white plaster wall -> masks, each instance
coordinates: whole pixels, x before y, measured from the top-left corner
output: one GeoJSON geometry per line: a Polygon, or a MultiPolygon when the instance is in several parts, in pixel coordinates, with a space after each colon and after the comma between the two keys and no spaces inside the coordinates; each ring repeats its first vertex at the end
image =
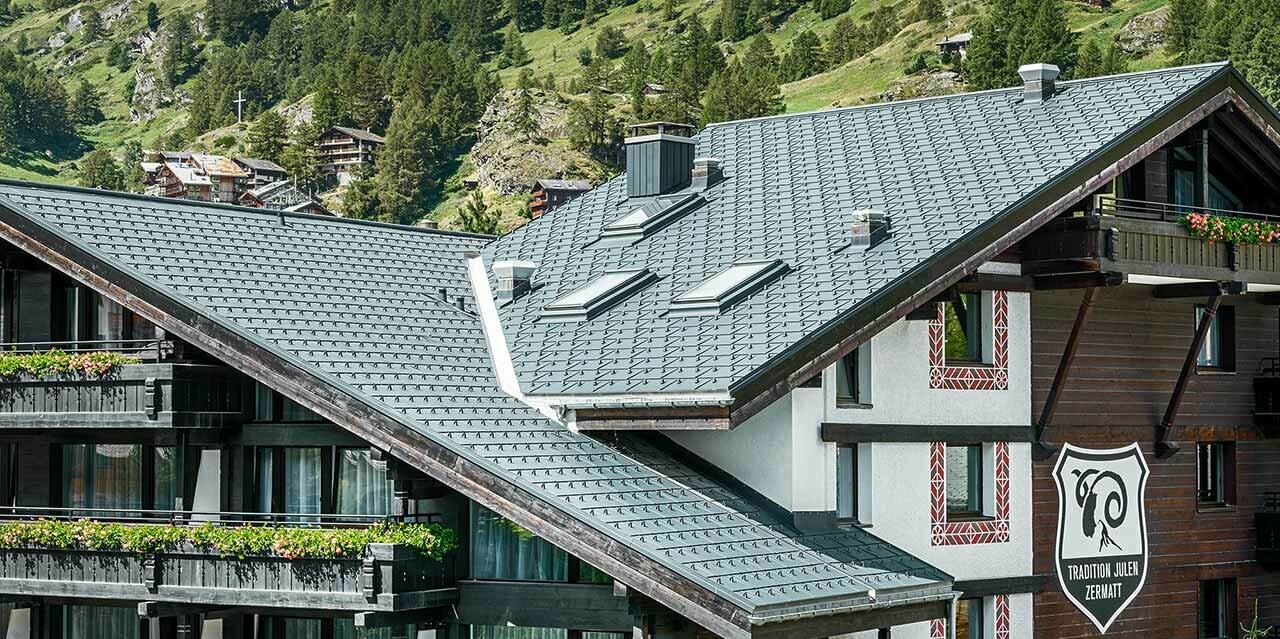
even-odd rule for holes
{"type": "Polygon", "coordinates": [[[1027,424],[1031,414],[1029,294],[1008,292],[1009,389],[1001,391],[974,391],[929,389],[929,351],[928,322],[900,320],[887,328],[860,347],[860,356],[869,356],[871,361],[871,407],[853,408],[837,408],[835,400],[835,366],[825,371],[823,385],[826,395],[825,419],[831,422],[922,425],[957,424],[988,425],[1027,424]]]}
{"type": "Polygon", "coordinates": [[[675,442],[729,473],[767,498],[785,508],[793,510],[795,488],[792,473],[799,467],[793,455],[792,408],[793,393],[781,398],[731,431],[672,431],[667,433],[675,442]]]}

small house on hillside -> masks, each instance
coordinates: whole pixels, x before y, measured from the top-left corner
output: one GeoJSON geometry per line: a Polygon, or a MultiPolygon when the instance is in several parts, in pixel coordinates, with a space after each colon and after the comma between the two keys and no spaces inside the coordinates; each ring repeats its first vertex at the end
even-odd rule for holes
{"type": "Polygon", "coordinates": [[[154,185],[149,185],[147,193],[170,198],[180,198],[207,202],[212,201],[213,184],[209,177],[197,168],[191,165],[174,162],[167,162],[160,165],[156,172],[154,185]]]}
{"type": "Polygon", "coordinates": [[[361,169],[371,167],[377,150],[384,142],[383,137],[366,130],[337,126],[333,126],[321,134],[318,141],[319,159],[318,171],[326,180],[340,184],[348,184],[361,169]]]}
{"type": "Polygon", "coordinates": [[[272,161],[263,159],[246,157],[234,157],[234,162],[250,175],[250,188],[260,188],[287,179],[288,175],[284,168],[272,161]]]}
{"type": "Polygon", "coordinates": [[[326,207],[290,180],[281,180],[265,186],[246,191],[240,198],[239,203],[245,206],[295,212],[302,212],[323,215],[334,215],[326,207]]]}
{"type": "Polygon", "coordinates": [[[590,183],[583,180],[541,179],[535,182],[532,189],[533,199],[530,205],[531,217],[535,219],[566,203],[591,189],[590,183]]]}
{"type": "Polygon", "coordinates": [[[964,32],[940,41],[937,44],[940,56],[964,59],[967,55],[967,50],[972,40],[973,36],[971,32],[964,32]]]}
{"type": "Polygon", "coordinates": [[[229,158],[219,155],[196,153],[191,156],[192,165],[205,174],[213,184],[212,195],[213,201],[218,202],[234,203],[238,201],[240,195],[250,188],[250,174],[229,158]]]}

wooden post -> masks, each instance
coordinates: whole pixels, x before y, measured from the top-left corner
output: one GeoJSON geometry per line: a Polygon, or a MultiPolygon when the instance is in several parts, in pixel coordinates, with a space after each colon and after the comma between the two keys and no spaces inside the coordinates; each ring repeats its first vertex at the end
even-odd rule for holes
{"type": "Polygon", "coordinates": [[[1033,447],[1033,457],[1037,460],[1047,459],[1054,450],[1044,442],[1044,435],[1051,423],[1062,391],[1068,379],[1078,348],[1085,324],[1090,313],[1096,288],[1087,288],[1084,293],[1070,334],[1066,344],[1040,418],[1036,425],[1035,440],[1033,447]]]}
{"type": "Polygon", "coordinates": [[[878,631],[877,639],[891,639],[891,628],[880,628],[878,631]]]}
{"type": "Polygon", "coordinates": [[[1170,457],[1180,449],[1179,444],[1170,440],[1169,435],[1176,419],[1177,413],[1191,375],[1195,369],[1201,348],[1215,317],[1221,301],[1221,292],[1210,296],[1185,359],[1164,416],[1158,428],[1155,448],[1157,457],[1162,458],[1170,457]]]}

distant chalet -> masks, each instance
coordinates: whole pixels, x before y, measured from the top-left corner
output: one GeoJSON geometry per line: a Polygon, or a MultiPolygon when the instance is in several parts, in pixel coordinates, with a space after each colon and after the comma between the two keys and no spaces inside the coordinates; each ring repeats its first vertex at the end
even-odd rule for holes
{"type": "Polygon", "coordinates": [[[591,189],[590,183],[583,180],[541,179],[535,182],[532,190],[533,200],[530,205],[531,217],[535,219],[568,202],[591,189]]]}
{"type": "Polygon", "coordinates": [[[347,184],[364,169],[372,166],[376,151],[384,142],[383,137],[366,130],[337,126],[333,126],[321,134],[318,140],[318,146],[320,161],[318,168],[321,175],[330,183],[347,184]]]}

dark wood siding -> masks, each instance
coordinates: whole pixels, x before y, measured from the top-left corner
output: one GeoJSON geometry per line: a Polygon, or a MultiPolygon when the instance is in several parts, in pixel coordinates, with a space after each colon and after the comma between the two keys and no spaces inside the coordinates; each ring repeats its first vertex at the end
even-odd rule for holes
{"type": "MultiPolygon", "coordinates": [[[[1280,326],[1276,307],[1242,304],[1235,307],[1236,374],[1197,374],[1190,385],[1172,435],[1184,448],[1170,459],[1156,459],[1152,442],[1194,332],[1194,306],[1206,300],[1156,300],[1148,287],[1129,286],[1098,291],[1072,374],[1046,439],[1095,448],[1116,447],[1139,441],[1152,468],[1147,491],[1147,513],[1152,555],[1146,587],[1110,629],[1108,636],[1196,638],[1197,580],[1224,577],[1237,578],[1239,619],[1249,621],[1256,598],[1264,624],[1280,625],[1280,571],[1267,571],[1256,565],[1253,516],[1265,491],[1280,491],[1280,442],[1260,441],[1252,420],[1252,378],[1261,357],[1276,356],[1280,326]],[[1236,508],[1217,512],[1197,512],[1194,441],[1236,441],[1236,508]]],[[[1080,291],[1034,292],[1032,299],[1033,408],[1037,416],[1049,389],[1080,299],[1080,291]]],[[[1052,575],[1058,499],[1051,475],[1053,459],[1034,465],[1035,571],[1052,575]]],[[[1061,595],[1055,577],[1046,591],[1035,596],[1036,636],[1046,638],[1097,637],[1092,624],[1061,595]]]]}

